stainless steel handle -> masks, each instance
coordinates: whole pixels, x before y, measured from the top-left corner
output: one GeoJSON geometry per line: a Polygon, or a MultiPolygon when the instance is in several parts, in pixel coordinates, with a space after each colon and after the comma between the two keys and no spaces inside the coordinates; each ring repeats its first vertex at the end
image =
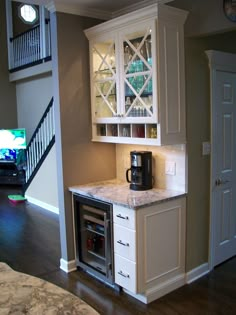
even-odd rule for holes
{"type": "Polygon", "coordinates": [[[127,216],[123,216],[120,214],[116,215],[116,216],[121,219],[128,220],[130,218],[127,216]]]}
{"type": "Polygon", "coordinates": [[[126,278],[129,278],[130,277],[129,274],[125,274],[121,269],[119,272],[118,270],[118,274],[126,278]]]}
{"type": "Polygon", "coordinates": [[[228,183],[230,181],[228,180],[222,180],[218,178],[217,180],[216,178],[215,184],[216,186],[220,186],[228,183]]]}
{"type": "Polygon", "coordinates": [[[108,277],[109,271],[108,253],[108,234],[107,236],[108,230],[108,226],[110,222],[111,221],[107,219],[107,215],[108,214],[104,213],[104,223],[105,227],[104,231],[105,243],[105,261],[106,267],[105,265],[106,271],[106,277],[108,277]]]}
{"type": "Polygon", "coordinates": [[[118,240],[117,243],[122,245],[125,246],[129,247],[129,243],[125,243],[121,241],[123,240],[118,240]]]}

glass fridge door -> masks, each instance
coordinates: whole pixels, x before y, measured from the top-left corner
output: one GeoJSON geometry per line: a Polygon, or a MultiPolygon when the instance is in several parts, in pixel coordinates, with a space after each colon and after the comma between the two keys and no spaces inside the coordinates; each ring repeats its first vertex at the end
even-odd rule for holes
{"type": "Polygon", "coordinates": [[[93,199],[81,197],[77,197],[75,207],[76,211],[77,239],[77,251],[79,264],[83,269],[83,267],[96,275],[96,276],[101,275],[101,278],[109,281],[113,281],[112,263],[113,259],[112,254],[112,247],[111,238],[112,234],[111,225],[111,213],[112,209],[110,204],[97,201],[93,199]]]}

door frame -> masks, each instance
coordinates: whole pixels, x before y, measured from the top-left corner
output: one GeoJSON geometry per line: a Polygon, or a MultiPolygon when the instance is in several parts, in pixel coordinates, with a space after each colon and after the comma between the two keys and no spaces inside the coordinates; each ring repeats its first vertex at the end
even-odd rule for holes
{"type": "Polygon", "coordinates": [[[213,110],[215,101],[214,89],[216,80],[216,71],[226,71],[236,73],[236,54],[228,53],[219,51],[211,50],[205,51],[208,58],[209,65],[210,71],[210,102],[211,106],[210,110],[211,114],[210,120],[211,124],[211,136],[210,134],[211,142],[211,150],[210,173],[210,206],[209,229],[209,243],[208,258],[209,270],[213,269],[215,265],[214,263],[215,259],[214,255],[215,241],[215,233],[216,217],[214,212],[214,208],[213,195],[215,184],[216,174],[213,173],[216,168],[216,146],[217,144],[216,129],[214,129],[216,118],[213,114],[213,110]]]}

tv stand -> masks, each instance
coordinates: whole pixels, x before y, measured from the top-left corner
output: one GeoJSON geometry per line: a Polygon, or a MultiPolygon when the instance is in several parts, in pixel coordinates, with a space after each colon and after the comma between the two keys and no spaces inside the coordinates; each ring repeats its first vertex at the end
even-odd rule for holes
{"type": "Polygon", "coordinates": [[[23,170],[18,170],[17,166],[15,162],[16,161],[0,161],[0,184],[22,185],[25,183],[25,171],[23,170]]]}

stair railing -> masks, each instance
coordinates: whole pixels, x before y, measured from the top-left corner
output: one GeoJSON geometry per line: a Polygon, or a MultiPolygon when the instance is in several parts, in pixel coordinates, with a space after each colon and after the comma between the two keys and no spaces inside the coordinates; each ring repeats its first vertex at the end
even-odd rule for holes
{"type": "Polygon", "coordinates": [[[38,25],[22,33],[21,33],[14,37],[10,38],[11,59],[10,66],[10,72],[14,71],[19,70],[26,67],[41,63],[51,59],[51,37],[50,20],[46,18],[45,23],[45,35],[42,41],[40,29],[40,25],[38,25]]]}
{"type": "Polygon", "coordinates": [[[25,180],[25,184],[23,188],[23,192],[25,192],[29,186],[37,172],[40,167],[45,159],[51,148],[55,142],[55,133],[54,110],[54,102],[52,98],[41,119],[32,136],[26,149],[26,157],[25,180]]]}

